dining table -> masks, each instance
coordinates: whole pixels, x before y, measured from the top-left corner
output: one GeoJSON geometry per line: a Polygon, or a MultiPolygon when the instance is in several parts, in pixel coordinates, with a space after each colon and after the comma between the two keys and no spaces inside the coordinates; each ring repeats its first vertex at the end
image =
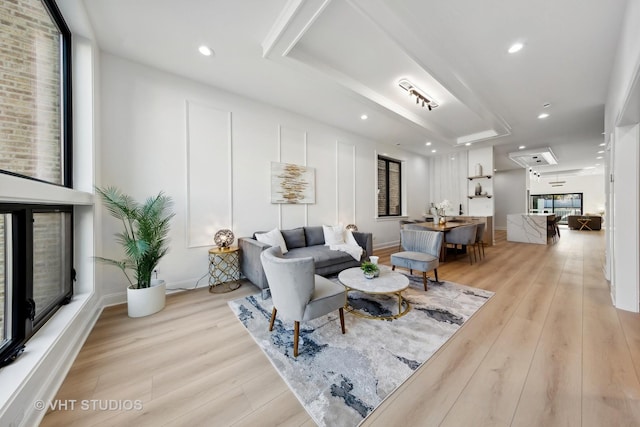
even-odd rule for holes
{"type": "Polygon", "coordinates": [[[444,233],[443,237],[443,241],[440,253],[440,262],[444,262],[446,255],[446,233],[451,230],[458,227],[467,225],[471,225],[476,224],[471,222],[457,221],[448,221],[443,224],[436,223],[432,222],[419,222],[411,225],[419,226],[428,230],[441,232],[444,233]]]}

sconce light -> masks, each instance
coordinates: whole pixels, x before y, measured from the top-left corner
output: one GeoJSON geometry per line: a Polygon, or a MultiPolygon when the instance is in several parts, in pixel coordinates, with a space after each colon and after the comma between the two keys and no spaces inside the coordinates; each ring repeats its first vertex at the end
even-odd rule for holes
{"type": "Polygon", "coordinates": [[[406,79],[401,79],[399,82],[399,86],[408,92],[409,96],[415,96],[416,104],[422,107],[427,107],[429,111],[439,106],[439,105],[434,99],[408,80],[406,79]]]}
{"type": "Polygon", "coordinates": [[[358,231],[358,227],[354,224],[348,224],[345,228],[346,230],[351,231],[358,231]]]}
{"type": "Polygon", "coordinates": [[[214,241],[217,246],[222,249],[226,249],[232,245],[235,237],[232,231],[228,229],[221,229],[216,232],[214,236],[214,241]]]}

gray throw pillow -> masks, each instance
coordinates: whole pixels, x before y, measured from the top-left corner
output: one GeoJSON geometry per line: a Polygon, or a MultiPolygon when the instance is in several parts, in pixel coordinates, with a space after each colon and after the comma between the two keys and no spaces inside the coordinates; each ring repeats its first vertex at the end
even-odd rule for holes
{"type": "Polygon", "coordinates": [[[290,249],[305,247],[306,245],[305,233],[302,227],[301,227],[290,230],[281,230],[281,233],[285,241],[287,248],[290,249]]]}
{"type": "Polygon", "coordinates": [[[314,226],[310,227],[304,227],[304,231],[306,239],[306,246],[324,245],[325,243],[323,230],[322,226],[314,226]]]}

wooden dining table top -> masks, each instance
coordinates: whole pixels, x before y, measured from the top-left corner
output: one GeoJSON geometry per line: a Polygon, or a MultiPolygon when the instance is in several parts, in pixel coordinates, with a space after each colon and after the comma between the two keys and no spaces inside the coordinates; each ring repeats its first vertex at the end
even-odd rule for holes
{"type": "Polygon", "coordinates": [[[413,224],[426,228],[430,230],[437,231],[446,232],[458,227],[468,225],[472,225],[476,223],[468,222],[459,222],[447,222],[444,224],[436,224],[433,222],[422,222],[413,224]]]}

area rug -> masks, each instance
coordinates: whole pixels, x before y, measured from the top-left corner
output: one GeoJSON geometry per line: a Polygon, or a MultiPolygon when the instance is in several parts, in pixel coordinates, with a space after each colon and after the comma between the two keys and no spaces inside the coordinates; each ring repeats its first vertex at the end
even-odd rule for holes
{"type": "MultiPolygon", "coordinates": [[[[494,293],[450,282],[430,283],[428,292],[424,292],[421,276],[410,277],[410,286],[404,293],[412,308],[405,316],[391,321],[365,319],[345,311],[346,334],[341,334],[338,311],[312,321],[300,323],[299,356],[293,358],[293,323],[276,318],[273,332],[267,331],[273,304],[271,299],[263,300],[258,294],[228,302],[229,306],[267,356],[312,418],[320,426],[357,426],[391,393],[438,350],[494,293]]],[[[349,292],[350,306],[369,314],[386,315],[397,313],[397,298],[380,295],[371,296],[357,292],[349,292]]]]}

